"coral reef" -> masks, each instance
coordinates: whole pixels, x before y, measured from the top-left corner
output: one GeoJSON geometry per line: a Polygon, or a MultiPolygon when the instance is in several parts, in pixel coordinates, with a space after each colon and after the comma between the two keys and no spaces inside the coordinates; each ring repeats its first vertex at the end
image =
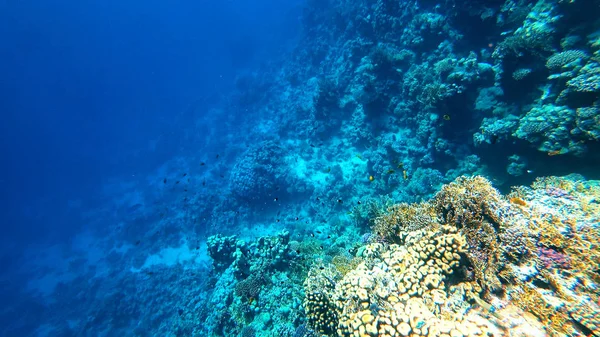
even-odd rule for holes
{"type": "MultiPolygon", "coordinates": [[[[289,324],[297,326],[305,321],[300,312],[302,291],[301,282],[308,270],[307,262],[301,254],[297,242],[290,241],[290,232],[282,231],[278,235],[260,237],[248,243],[235,237],[213,236],[209,238],[209,251],[219,251],[214,247],[231,247],[223,250],[230,252],[235,248],[235,253],[230,253],[228,259],[221,258],[222,254],[211,253],[215,267],[213,276],[217,279],[209,304],[215,309],[206,315],[212,324],[207,330],[220,335],[228,335],[227,331],[237,331],[241,333],[252,331],[259,335],[264,331],[280,331],[282,335],[291,335],[293,331],[289,324]]],[[[306,329],[305,334],[310,337],[310,330],[306,329]]]]}
{"type": "Polygon", "coordinates": [[[230,182],[230,188],[233,194],[240,200],[247,200],[256,203],[271,198],[272,194],[282,189],[285,190],[285,172],[282,167],[282,161],[283,153],[282,148],[272,141],[264,141],[246,150],[240,157],[234,166],[232,170],[230,182]]]}
{"type": "MultiPolygon", "coordinates": [[[[301,33],[277,55],[256,55],[256,68],[239,70],[232,93],[214,92],[210,107],[199,103],[176,117],[190,125],[149,143],[177,144],[177,156],[145,178],[109,183],[110,201],[96,212],[73,212],[99,223],[93,229],[107,238],[106,247],[81,242],[93,263],[87,266],[78,255],[59,276],[36,268],[39,285],[54,279],[58,286],[47,308],[35,297],[3,312],[4,321],[20,321],[19,313],[37,312],[30,321],[58,326],[48,335],[126,335],[125,330],[139,336],[367,336],[600,336],[600,245],[600,185],[580,176],[537,178],[577,172],[598,180],[600,154],[600,0],[404,0],[308,0],[295,5],[293,20],[301,33]],[[531,187],[517,187],[504,196],[499,191],[534,181],[531,187]],[[179,132],[184,136],[177,142],[165,141],[179,132]]],[[[7,327],[0,334],[34,335],[7,327]]],[[[210,87],[221,88],[228,79],[222,77],[210,87]]],[[[196,41],[188,36],[180,43],[196,41]]]]}
{"type": "MultiPolygon", "coordinates": [[[[218,234],[207,238],[207,249],[209,254],[213,261],[214,269],[221,271],[227,268],[235,259],[234,255],[238,248],[238,242],[236,236],[225,236],[218,234]]],[[[240,245],[242,244],[240,241],[240,245]]]]}
{"type": "Polygon", "coordinates": [[[388,213],[376,219],[373,229],[374,234],[383,238],[383,243],[370,243],[364,249],[363,262],[345,274],[338,273],[333,265],[317,265],[311,270],[304,284],[306,295],[304,305],[309,321],[316,330],[326,335],[359,336],[463,336],[504,335],[510,330],[513,334],[525,336],[540,333],[556,336],[582,335],[588,331],[597,331],[598,319],[593,313],[598,312],[600,256],[600,228],[596,225],[598,202],[588,203],[600,194],[599,186],[567,178],[550,178],[537,180],[531,188],[517,188],[508,196],[502,196],[484,177],[460,177],[454,182],[444,186],[431,200],[417,204],[401,204],[391,207],[388,213]]]}

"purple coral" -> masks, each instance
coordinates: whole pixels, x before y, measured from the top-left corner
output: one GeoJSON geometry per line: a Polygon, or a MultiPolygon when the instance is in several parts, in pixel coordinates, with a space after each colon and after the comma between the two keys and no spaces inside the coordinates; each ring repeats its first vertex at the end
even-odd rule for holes
{"type": "Polygon", "coordinates": [[[570,259],[566,254],[562,253],[550,248],[544,247],[538,247],[538,256],[544,268],[549,269],[554,268],[567,269],[571,269],[571,263],[570,259]]]}
{"type": "Polygon", "coordinates": [[[564,197],[567,198],[572,199],[572,197],[568,192],[563,189],[556,187],[551,186],[546,188],[546,193],[550,196],[558,198],[564,197]]]}
{"type": "Polygon", "coordinates": [[[367,244],[371,241],[372,235],[371,233],[366,233],[362,235],[361,239],[361,243],[363,244],[367,244]]]}

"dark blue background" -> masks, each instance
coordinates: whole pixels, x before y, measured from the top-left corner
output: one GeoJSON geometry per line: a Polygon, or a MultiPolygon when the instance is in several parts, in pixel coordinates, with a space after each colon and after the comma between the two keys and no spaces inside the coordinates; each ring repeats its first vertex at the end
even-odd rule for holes
{"type": "Polygon", "coordinates": [[[171,1],[106,1],[102,0],[54,1],[14,1],[0,2],[0,72],[1,76],[0,99],[0,141],[2,160],[0,179],[2,190],[2,229],[5,239],[31,240],[74,233],[80,225],[77,216],[66,212],[68,200],[81,198],[90,202],[103,180],[110,176],[141,174],[149,171],[177,153],[181,141],[180,136],[193,116],[182,114],[190,104],[200,105],[194,111],[201,111],[218,102],[208,98],[227,94],[238,74],[274,56],[291,43],[297,32],[298,7],[291,1],[264,0],[250,1],[212,1],[193,0],[171,1]],[[161,138],[155,151],[148,151],[149,141],[161,138]]]}

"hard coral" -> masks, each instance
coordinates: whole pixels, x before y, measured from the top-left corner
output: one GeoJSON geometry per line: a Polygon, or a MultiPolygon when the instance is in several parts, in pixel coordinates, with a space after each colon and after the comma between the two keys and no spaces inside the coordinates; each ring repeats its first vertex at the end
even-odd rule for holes
{"type": "MultiPolygon", "coordinates": [[[[330,286],[328,291],[315,294],[314,287],[307,286],[307,299],[304,304],[309,319],[321,332],[329,335],[354,336],[356,332],[373,336],[395,336],[424,335],[435,333],[459,334],[466,336],[477,336],[485,334],[487,327],[475,317],[469,317],[465,320],[459,319],[460,315],[450,310],[446,303],[449,296],[445,280],[459,268],[462,254],[466,252],[467,246],[465,238],[453,226],[440,226],[432,230],[423,229],[415,231],[405,237],[405,244],[401,246],[393,244],[377,258],[366,261],[343,277],[340,281],[330,286]],[[324,305],[329,309],[326,315],[324,305]],[[445,312],[444,318],[438,314],[445,312]]],[[[317,272],[307,279],[308,284],[328,277],[317,272]]],[[[377,249],[384,249],[380,244],[377,249]]]]}
{"type": "Polygon", "coordinates": [[[264,141],[250,148],[244,153],[233,167],[230,180],[230,188],[233,194],[240,199],[253,203],[271,198],[269,193],[276,191],[277,187],[285,186],[284,179],[286,175],[283,169],[282,161],[283,155],[283,150],[275,141],[264,141]]]}
{"type": "Polygon", "coordinates": [[[421,203],[419,204],[402,204],[394,205],[388,208],[387,214],[375,218],[374,222],[373,231],[378,237],[382,237],[391,242],[400,243],[399,232],[421,229],[438,220],[433,206],[427,203],[421,203]]]}
{"type": "Polygon", "coordinates": [[[589,216],[581,202],[589,195],[600,195],[600,188],[576,181],[556,178],[536,181],[533,189],[519,188],[507,197],[503,196],[483,177],[463,177],[447,185],[430,201],[425,203],[396,205],[375,221],[374,230],[387,237],[386,243],[370,243],[361,250],[362,263],[342,276],[332,265],[313,269],[305,283],[306,294],[305,309],[311,323],[327,336],[394,336],[503,334],[502,329],[543,329],[550,336],[575,335],[585,331],[597,331],[600,322],[594,312],[598,311],[600,271],[600,229],[594,224],[574,221],[589,216]],[[511,327],[502,326],[508,317],[515,314],[528,320],[514,320],[511,327]],[[510,202],[510,197],[522,201],[517,203],[510,202]],[[558,206],[563,203],[569,204],[569,208],[558,206]],[[525,312],[534,316],[523,316],[525,312]]]}
{"type": "Polygon", "coordinates": [[[562,68],[575,66],[577,62],[578,63],[587,60],[588,56],[584,51],[578,50],[570,50],[558,53],[553,55],[548,59],[546,63],[546,67],[552,70],[559,70],[562,68]]]}
{"type": "Polygon", "coordinates": [[[265,279],[260,275],[255,275],[241,281],[236,284],[235,291],[236,295],[247,301],[254,300],[258,299],[262,285],[265,283],[265,279]]]}
{"type": "Polygon", "coordinates": [[[311,269],[304,283],[305,293],[305,298],[303,303],[307,318],[310,325],[316,332],[329,335],[334,333],[337,327],[338,321],[338,313],[335,308],[332,298],[332,293],[336,287],[337,281],[342,277],[334,267],[330,266],[324,267],[319,265],[319,267],[311,269]]]}
{"type": "Polygon", "coordinates": [[[207,241],[208,255],[212,258],[214,267],[217,271],[221,271],[227,268],[235,259],[234,254],[236,250],[237,241],[238,241],[236,236],[224,236],[219,234],[208,237],[207,241]]]}

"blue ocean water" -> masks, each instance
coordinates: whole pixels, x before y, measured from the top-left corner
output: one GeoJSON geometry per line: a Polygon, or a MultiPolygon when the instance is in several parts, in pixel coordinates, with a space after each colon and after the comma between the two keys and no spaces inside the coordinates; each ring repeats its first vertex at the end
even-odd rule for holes
{"type": "Polygon", "coordinates": [[[600,81],[600,0],[478,1],[297,0],[53,1],[0,1],[0,143],[1,149],[0,336],[545,336],[600,336],[600,81]]]}

